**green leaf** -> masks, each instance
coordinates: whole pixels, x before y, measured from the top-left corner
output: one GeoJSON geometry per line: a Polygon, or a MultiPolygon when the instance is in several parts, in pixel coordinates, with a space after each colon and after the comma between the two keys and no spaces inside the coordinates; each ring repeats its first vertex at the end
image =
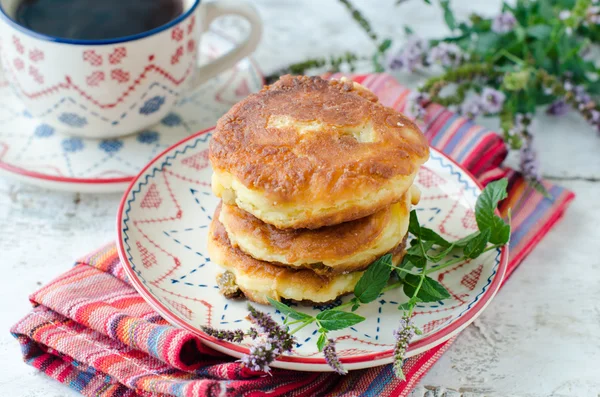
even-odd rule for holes
{"type": "Polygon", "coordinates": [[[316,317],[322,327],[329,331],[337,330],[349,327],[361,322],[365,320],[365,318],[361,316],[354,313],[337,310],[333,309],[334,310],[327,310],[319,313],[316,317]]]}
{"type": "Polygon", "coordinates": [[[451,245],[451,243],[446,240],[442,237],[436,232],[431,229],[423,227],[421,227],[420,230],[420,236],[419,236],[421,240],[429,242],[429,241],[439,245],[443,247],[446,247],[451,245]]]}
{"type": "Polygon", "coordinates": [[[495,211],[499,202],[507,197],[507,193],[506,191],[508,183],[508,179],[504,178],[497,181],[492,182],[488,184],[478,198],[475,207],[475,216],[478,227],[480,231],[488,228],[491,229],[493,235],[495,223],[494,224],[495,211]]]}
{"type": "Polygon", "coordinates": [[[379,52],[383,53],[384,52],[388,49],[389,49],[392,43],[391,39],[385,39],[379,46],[378,48],[379,52]]]}
{"type": "Polygon", "coordinates": [[[414,34],[414,32],[409,26],[405,25],[404,27],[404,31],[407,36],[414,34]]]}
{"type": "Polygon", "coordinates": [[[386,254],[378,259],[369,266],[356,285],[354,289],[354,294],[361,303],[367,303],[377,299],[382,289],[386,286],[391,274],[392,258],[392,254],[386,254]]]}
{"type": "Polygon", "coordinates": [[[486,247],[491,235],[491,230],[488,228],[481,232],[474,238],[466,244],[463,251],[465,256],[468,258],[475,258],[479,256],[483,251],[486,247]]]}
{"type": "Polygon", "coordinates": [[[482,56],[493,53],[497,50],[497,45],[500,40],[500,36],[498,34],[491,32],[484,32],[479,34],[474,50],[478,54],[482,56]]]}
{"type": "Polygon", "coordinates": [[[327,341],[327,337],[326,333],[321,333],[317,341],[317,346],[319,351],[321,352],[327,341]]]}
{"type": "Polygon", "coordinates": [[[536,25],[532,26],[529,26],[526,30],[526,34],[529,36],[539,40],[547,40],[550,36],[552,29],[549,25],[536,25]]]}
{"type": "Polygon", "coordinates": [[[503,219],[496,215],[494,215],[494,225],[491,230],[492,232],[489,241],[493,244],[498,244],[503,245],[509,242],[511,231],[510,225],[507,224],[503,219]]]}
{"type": "Polygon", "coordinates": [[[444,14],[444,19],[448,28],[453,32],[456,28],[456,22],[453,11],[450,7],[450,1],[448,0],[440,0],[440,4],[443,10],[444,14]]]}
{"type": "Polygon", "coordinates": [[[304,313],[295,310],[289,306],[281,302],[272,299],[268,297],[269,303],[283,314],[297,320],[307,321],[314,318],[313,317],[304,313]]]}
{"type": "Polygon", "coordinates": [[[423,302],[434,302],[448,298],[451,296],[448,292],[440,283],[428,276],[425,276],[419,291],[417,291],[421,276],[419,276],[408,274],[405,279],[405,283],[403,289],[405,294],[410,297],[415,296],[423,302]]]}
{"type": "Polygon", "coordinates": [[[554,17],[554,13],[552,8],[552,4],[550,0],[538,0],[538,12],[540,17],[545,20],[552,20],[554,17]]]}
{"type": "Polygon", "coordinates": [[[412,210],[410,213],[409,222],[409,232],[415,236],[420,238],[421,230],[420,224],[418,220],[418,216],[416,210],[412,210]]]}
{"type": "Polygon", "coordinates": [[[409,311],[410,309],[413,305],[411,301],[408,301],[403,303],[398,306],[398,310],[405,311],[409,311]]]}

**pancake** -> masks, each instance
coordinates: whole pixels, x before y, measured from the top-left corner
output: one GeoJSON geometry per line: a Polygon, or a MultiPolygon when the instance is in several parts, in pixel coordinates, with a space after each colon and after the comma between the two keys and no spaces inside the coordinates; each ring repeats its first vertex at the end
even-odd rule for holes
{"type": "Polygon", "coordinates": [[[402,200],[367,217],[314,230],[306,229],[279,229],[263,222],[249,213],[235,206],[223,204],[219,219],[226,230],[231,244],[256,259],[268,262],[275,262],[298,268],[309,268],[320,274],[324,274],[328,272],[345,273],[364,269],[378,257],[393,249],[407,235],[411,204],[418,203],[418,189],[414,186],[404,196],[402,200]]]}
{"type": "Polygon", "coordinates": [[[209,157],[214,171],[212,181],[213,191],[227,204],[236,205],[264,222],[280,228],[320,228],[369,216],[399,201],[412,184],[419,168],[429,157],[428,143],[416,125],[400,113],[381,104],[373,93],[358,84],[347,81],[328,81],[317,77],[289,76],[283,77],[276,83],[236,104],[218,122],[211,141],[209,157]]]}
{"type": "MultiPolygon", "coordinates": [[[[309,269],[295,269],[258,260],[253,258],[231,244],[223,224],[219,220],[220,204],[215,213],[209,230],[208,245],[208,250],[211,260],[233,274],[235,283],[249,300],[263,304],[268,304],[267,297],[277,300],[286,299],[319,303],[328,302],[353,291],[356,284],[362,275],[362,271],[341,274],[335,273],[320,275],[309,269]]],[[[404,254],[404,242],[394,248],[394,264],[398,264],[404,254]]]]}

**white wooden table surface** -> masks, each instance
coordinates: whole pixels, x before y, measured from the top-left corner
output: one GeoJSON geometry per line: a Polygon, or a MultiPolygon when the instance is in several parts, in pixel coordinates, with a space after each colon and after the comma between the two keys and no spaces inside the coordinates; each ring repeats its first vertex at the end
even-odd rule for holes
{"type": "MultiPolygon", "coordinates": [[[[516,272],[479,319],[465,330],[449,350],[422,380],[413,396],[527,396],[532,397],[561,396],[600,397],[600,242],[600,137],[579,118],[572,115],[559,120],[539,117],[538,140],[544,172],[547,177],[574,191],[578,196],[563,220],[541,243],[516,272]]],[[[0,179],[0,330],[0,396],[76,396],[71,390],[41,375],[22,362],[18,345],[8,332],[9,327],[31,308],[26,296],[70,267],[76,258],[115,237],[115,215],[120,195],[86,195],[52,192],[0,179]]],[[[310,56],[326,55],[351,50],[369,53],[373,47],[336,0],[254,0],[265,21],[265,37],[254,57],[266,72],[310,56]]],[[[372,22],[376,31],[383,36],[400,37],[403,25],[408,22],[421,35],[434,36],[445,31],[439,10],[415,0],[396,8],[394,0],[354,0],[356,4],[372,22]]],[[[499,1],[453,0],[459,16],[475,10],[489,15],[497,9],[499,1]]],[[[219,23],[232,32],[242,32],[244,27],[234,20],[224,20],[219,23]]],[[[495,121],[485,121],[493,127],[495,121]]]]}

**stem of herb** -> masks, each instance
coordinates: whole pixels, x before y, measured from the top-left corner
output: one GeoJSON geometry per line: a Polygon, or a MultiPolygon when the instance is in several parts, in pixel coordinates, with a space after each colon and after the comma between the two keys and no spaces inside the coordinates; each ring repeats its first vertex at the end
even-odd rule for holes
{"type": "Polygon", "coordinates": [[[293,334],[297,332],[301,329],[312,323],[315,319],[313,318],[309,319],[311,320],[305,322],[301,325],[297,327],[291,331],[290,330],[289,334],[293,334]]]}
{"type": "Polygon", "coordinates": [[[392,269],[395,270],[410,274],[414,275],[418,275],[417,276],[421,274],[420,272],[414,272],[410,270],[394,266],[391,266],[392,269]]]}
{"type": "MultiPolygon", "coordinates": [[[[423,274],[427,275],[434,272],[438,271],[453,265],[457,264],[466,260],[467,259],[464,255],[463,257],[456,258],[446,262],[443,264],[434,268],[431,268],[424,271],[423,274]]],[[[490,251],[498,248],[502,246],[500,245],[493,245],[491,246],[486,248],[482,253],[490,251]]]]}
{"type": "Polygon", "coordinates": [[[382,293],[387,291],[392,290],[398,287],[404,283],[401,281],[399,281],[388,285],[382,289],[382,293]]]}

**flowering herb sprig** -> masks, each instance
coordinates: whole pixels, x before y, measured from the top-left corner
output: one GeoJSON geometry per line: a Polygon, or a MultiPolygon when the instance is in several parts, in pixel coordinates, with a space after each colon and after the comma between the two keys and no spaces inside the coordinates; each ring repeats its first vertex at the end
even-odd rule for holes
{"type": "Polygon", "coordinates": [[[507,197],[507,179],[502,179],[487,185],[477,200],[475,208],[475,217],[478,227],[477,231],[459,240],[450,242],[431,229],[420,225],[416,209],[410,212],[409,232],[413,237],[401,263],[394,266],[391,253],[384,255],[371,264],[355,286],[352,298],[339,306],[319,312],[315,317],[295,309],[284,303],[269,298],[269,303],[285,317],[283,325],[277,324],[271,317],[249,305],[249,320],[259,328],[260,334],[253,328],[246,332],[241,330],[222,331],[207,327],[202,328],[207,334],[220,339],[239,343],[246,335],[259,341],[240,361],[252,370],[269,372],[269,364],[282,354],[291,351],[294,345],[294,334],[305,327],[312,325],[316,326],[319,336],[316,343],[331,368],[339,374],[347,373],[335,350],[335,338],[328,333],[354,326],[366,319],[355,312],[359,307],[377,300],[382,293],[401,287],[408,299],[397,307],[402,312],[398,327],[394,333],[396,341],[394,351],[394,374],[404,379],[402,368],[407,348],[414,335],[422,333],[412,321],[413,311],[417,303],[437,302],[449,298],[450,294],[443,285],[431,277],[433,273],[478,257],[485,252],[498,249],[508,243],[510,236],[510,226],[495,212],[500,201],[507,197]]]}
{"type": "MultiPolygon", "coordinates": [[[[600,76],[597,66],[590,58],[592,44],[600,44],[600,0],[517,0],[514,5],[504,3],[496,16],[489,18],[474,14],[464,21],[458,21],[453,12],[450,0],[438,0],[450,35],[432,40],[425,40],[415,35],[410,27],[405,27],[404,44],[400,50],[390,55],[393,41],[380,39],[365,18],[348,0],[340,0],[374,43],[375,49],[373,57],[349,53],[317,63],[329,71],[354,70],[357,63],[370,61],[371,71],[400,70],[411,72],[430,69],[438,75],[427,80],[407,102],[406,112],[415,118],[424,117],[426,103],[435,102],[453,108],[470,118],[481,116],[498,116],[501,121],[502,134],[511,149],[520,151],[522,172],[533,187],[547,195],[542,183],[535,146],[535,130],[533,121],[538,107],[545,107],[550,115],[560,116],[572,110],[581,114],[600,133],[600,76]]],[[[312,60],[286,68],[281,72],[306,73],[316,65],[312,60]]]]}

